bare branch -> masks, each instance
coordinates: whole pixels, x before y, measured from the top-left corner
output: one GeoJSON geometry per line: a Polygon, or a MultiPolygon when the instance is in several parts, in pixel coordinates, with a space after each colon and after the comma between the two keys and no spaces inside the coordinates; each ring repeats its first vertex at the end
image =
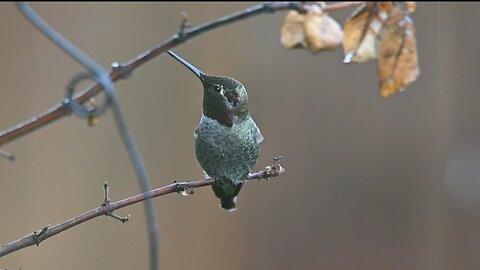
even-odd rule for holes
{"type": "MultiPolygon", "coordinates": [[[[5,245],[0,246],[0,257],[24,248],[35,245],[39,245],[43,241],[64,231],[97,217],[105,215],[110,216],[115,210],[153,198],[176,192],[181,193],[188,191],[187,193],[191,194],[193,189],[211,185],[215,182],[215,179],[175,182],[171,184],[143,193],[114,202],[108,202],[107,191],[107,187],[104,186],[105,196],[104,201],[101,206],[84,213],[59,224],[51,226],[50,225],[5,245]]],[[[273,178],[278,176],[285,171],[276,158],[274,164],[265,168],[264,170],[258,171],[250,174],[247,180],[257,180],[273,178]]]]}
{"type": "MultiPolygon", "coordinates": [[[[167,50],[175,47],[197,36],[210,31],[259,14],[267,13],[271,13],[282,10],[297,10],[303,13],[313,6],[311,3],[299,2],[271,2],[256,5],[226,16],[218,18],[208,22],[194,26],[181,29],[181,32],[174,34],[155,47],[140,54],[122,64],[116,62],[112,64],[112,70],[109,75],[110,79],[114,82],[122,78],[126,78],[135,69],[158,56],[162,54],[167,50]]],[[[62,102],[55,105],[46,111],[21,123],[0,132],[0,146],[32,132],[69,114],[70,110],[66,104],[62,102]]],[[[100,84],[96,84],[75,96],[75,101],[82,104],[101,92],[103,88],[100,84]]],[[[340,2],[326,5],[321,8],[325,11],[333,11],[355,7],[362,4],[364,2],[340,2]]]]}

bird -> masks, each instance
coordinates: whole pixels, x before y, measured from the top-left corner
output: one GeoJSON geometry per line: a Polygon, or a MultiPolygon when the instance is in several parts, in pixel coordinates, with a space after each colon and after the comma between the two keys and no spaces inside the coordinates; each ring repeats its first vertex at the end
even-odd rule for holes
{"type": "Polygon", "coordinates": [[[249,174],[258,161],[260,150],[260,146],[264,138],[248,110],[248,95],[244,85],[231,77],[210,75],[203,72],[169,49],[167,53],[194,73],[200,80],[203,86],[203,111],[198,125],[194,132],[195,151],[196,157],[207,178],[214,178],[215,182],[211,185],[215,195],[220,199],[220,207],[230,212],[236,210],[236,202],[237,196],[249,174]]]}

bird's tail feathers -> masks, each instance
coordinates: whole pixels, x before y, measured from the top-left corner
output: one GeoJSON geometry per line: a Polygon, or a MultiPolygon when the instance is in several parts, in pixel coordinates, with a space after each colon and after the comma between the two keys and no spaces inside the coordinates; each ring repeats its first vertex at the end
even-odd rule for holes
{"type": "Polygon", "coordinates": [[[232,212],[236,210],[236,198],[241,189],[243,185],[243,183],[239,183],[235,184],[228,182],[224,182],[226,183],[215,183],[211,186],[215,194],[220,200],[220,207],[230,212],[232,212]]]}

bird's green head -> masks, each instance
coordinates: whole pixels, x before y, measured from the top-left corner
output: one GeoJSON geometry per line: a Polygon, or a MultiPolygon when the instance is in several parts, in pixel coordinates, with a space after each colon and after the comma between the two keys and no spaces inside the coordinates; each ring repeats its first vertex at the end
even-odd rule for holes
{"type": "Polygon", "coordinates": [[[233,125],[234,117],[241,119],[248,117],[248,96],[245,87],[238,81],[232,78],[224,76],[214,76],[206,74],[176,54],[170,51],[167,51],[170,55],[189,69],[201,80],[204,89],[203,108],[204,115],[208,117],[216,120],[221,124],[230,127],[233,125]]]}

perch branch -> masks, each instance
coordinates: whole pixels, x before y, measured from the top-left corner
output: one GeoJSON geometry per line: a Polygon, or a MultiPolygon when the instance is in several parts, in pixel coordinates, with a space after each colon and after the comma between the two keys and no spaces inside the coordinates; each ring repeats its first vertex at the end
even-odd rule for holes
{"type": "MultiPolygon", "coordinates": [[[[155,47],[140,54],[124,63],[113,63],[111,71],[109,75],[110,79],[115,82],[122,78],[128,77],[135,69],[165,52],[165,51],[177,46],[199,35],[210,31],[253,16],[264,13],[271,13],[282,10],[296,10],[300,12],[305,12],[315,4],[303,2],[269,2],[252,6],[237,12],[205,23],[190,27],[184,25],[178,33],[174,34],[155,47]]],[[[30,133],[69,114],[71,110],[62,102],[55,105],[46,111],[21,123],[0,132],[0,146],[12,141],[22,136],[30,133]]],[[[103,88],[99,83],[88,88],[75,96],[75,101],[82,104],[101,92],[103,88]]],[[[337,3],[329,3],[321,8],[325,11],[334,11],[358,6],[364,2],[339,2],[337,3]]]]}
{"type": "MultiPolygon", "coordinates": [[[[215,182],[215,179],[202,180],[175,182],[171,184],[143,193],[136,195],[114,202],[109,202],[107,191],[108,186],[104,186],[105,194],[104,201],[101,206],[84,213],[59,224],[51,226],[50,225],[12,242],[0,247],[0,257],[24,248],[35,245],[39,245],[43,241],[64,231],[97,217],[105,215],[111,216],[115,210],[153,198],[164,195],[177,192],[183,195],[193,194],[193,189],[211,185],[215,182]]],[[[275,159],[274,165],[268,166],[263,170],[255,172],[250,174],[247,180],[262,179],[267,179],[277,177],[285,171],[282,166],[278,163],[278,159],[275,159]]]]}

